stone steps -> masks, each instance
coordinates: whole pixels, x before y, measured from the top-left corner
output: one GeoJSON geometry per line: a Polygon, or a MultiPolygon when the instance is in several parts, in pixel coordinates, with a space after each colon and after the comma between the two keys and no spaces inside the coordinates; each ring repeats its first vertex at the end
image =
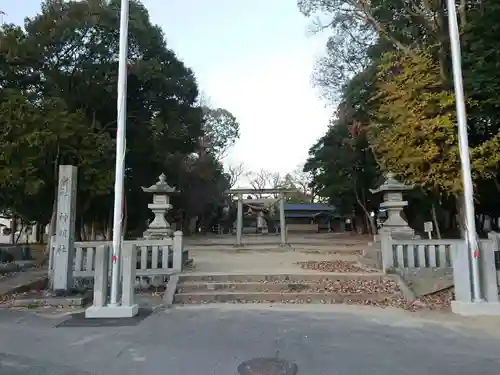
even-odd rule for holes
{"type": "Polygon", "coordinates": [[[368,280],[382,280],[385,276],[382,272],[366,273],[327,272],[305,272],[283,273],[197,273],[192,272],[180,275],[179,282],[233,282],[284,281],[298,281],[345,280],[359,279],[368,280]]]}
{"type": "Polygon", "coordinates": [[[180,304],[189,303],[257,303],[261,302],[276,303],[298,302],[305,303],[339,303],[356,302],[364,300],[368,298],[373,301],[382,301],[392,297],[392,294],[377,293],[373,293],[369,295],[358,293],[330,293],[306,292],[302,293],[298,292],[241,292],[226,291],[222,292],[210,292],[180,293],[176,294],[173,301],[180,304]]]}
{"type": "Polygon", "coordinates": [[[184,294],[191,293],[197,293],[201,291],[219,291],[223,293],[235,291],[235,290],[243,292],[285,292],[294,291],[298,292],[316,290],[324,290],[328,289],[324,283],[318,282],[236,282],[215,282],[207,283],[187,282],[179,285],[177,289],[178,293],[184,294]]]}
{"type": "Polygon", "coordinates": [[[375,301],[383,301],[393,297],[396,292],[395,286],[380,273],[336,273],[318,272],[314,273],[246,274],[210,274],[194,273],[180,275],[173,302],[178,304],[221,303],[358,303],[366,300],[375,301]]]}

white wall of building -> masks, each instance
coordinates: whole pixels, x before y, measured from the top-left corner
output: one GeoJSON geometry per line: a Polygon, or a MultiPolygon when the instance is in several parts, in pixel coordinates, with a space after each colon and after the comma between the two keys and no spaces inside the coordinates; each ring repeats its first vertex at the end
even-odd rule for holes
{"type": "MultiPolygon", "coordinates": [[[[27,226],[23,228],[18,224],[14,238],[14,240],[18,238],[17,243],[21,244],[26,243],[38,243],[37,236],[38,224],[27,226]],[[20,234],[21,229],[22,229],[22,233],[20,234]]],[[[12,226],[12,220],[5,218],[0,218],[0,244],[12,244],[12,236],[9,232],[4,229],[10,229],[12,226]]],[[[44,231],[46,235],[48,232],[48,227],[46,227],[44,231]]]]}

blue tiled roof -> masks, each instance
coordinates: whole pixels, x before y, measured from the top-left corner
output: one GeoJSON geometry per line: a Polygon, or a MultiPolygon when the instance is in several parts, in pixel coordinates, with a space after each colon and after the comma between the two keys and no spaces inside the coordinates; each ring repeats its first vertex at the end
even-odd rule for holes
{"type": "Polygon", "coordinates": [[[335,211],[335,207],[333,205],[329,205],[318,203],[285,203],[284,207],[285,211],[314,211],[318,212],[323,211],[332,212],[330,211],[335,211]]]}
{"type": "Polygon", "coordinates": [[[322,212],[314,213],[304,213],[290,212],[286,212],[285,215],[288,218],[312,218],[310,219],[323,215],[321,214],[325,214],[325,216],[331,216],[335,217],[337,216],[332,213],[334,212],[328,212],[320,211],[322,212]]]}
{"type": "Polygon", "coordinates": [[[290,212],[285,214],[287,218],[313,218],[314,216],[314,214],[308,213],[300,213],[290,212]]]}

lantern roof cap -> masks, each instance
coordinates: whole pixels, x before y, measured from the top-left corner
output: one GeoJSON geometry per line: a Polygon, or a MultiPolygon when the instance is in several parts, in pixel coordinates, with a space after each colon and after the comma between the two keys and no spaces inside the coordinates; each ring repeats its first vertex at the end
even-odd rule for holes
{"type": "Polygon", "coordinates": [[[170,186],[166,181],[166,175],[162,173],[159,177],[157,182],[153,185],[149,187],[141,187],[143,191],[143,192],[150,193],[174,193],[178,191],[175,188],[170,186]]]}
{"type": "Polygon", "coordinates": [[[370,189],[371,194],[375,194],[381,192],[399,192],[411,190],[414,188],[414,185],[410,185],[403,183],[399,181],[395,178],[395,174],[389,171],[386,175],[385,182],[376,189],[370,189]]]}

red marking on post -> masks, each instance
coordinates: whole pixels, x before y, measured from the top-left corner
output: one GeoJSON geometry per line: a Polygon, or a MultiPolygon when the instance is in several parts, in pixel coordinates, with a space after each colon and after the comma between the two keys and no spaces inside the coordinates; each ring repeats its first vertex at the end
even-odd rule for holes
{"type": "Polygon", "coordinates": [[[112,262],[115,263],[117,262],[117,256],[114,255],[112,258],[112,262]]]}
{"type": "Polygon", "coordinates": [[[476,251],[474,251],[473,255],[475,259],[477,259],[479,254],[478,253],[477,249],[476,251]]]}

